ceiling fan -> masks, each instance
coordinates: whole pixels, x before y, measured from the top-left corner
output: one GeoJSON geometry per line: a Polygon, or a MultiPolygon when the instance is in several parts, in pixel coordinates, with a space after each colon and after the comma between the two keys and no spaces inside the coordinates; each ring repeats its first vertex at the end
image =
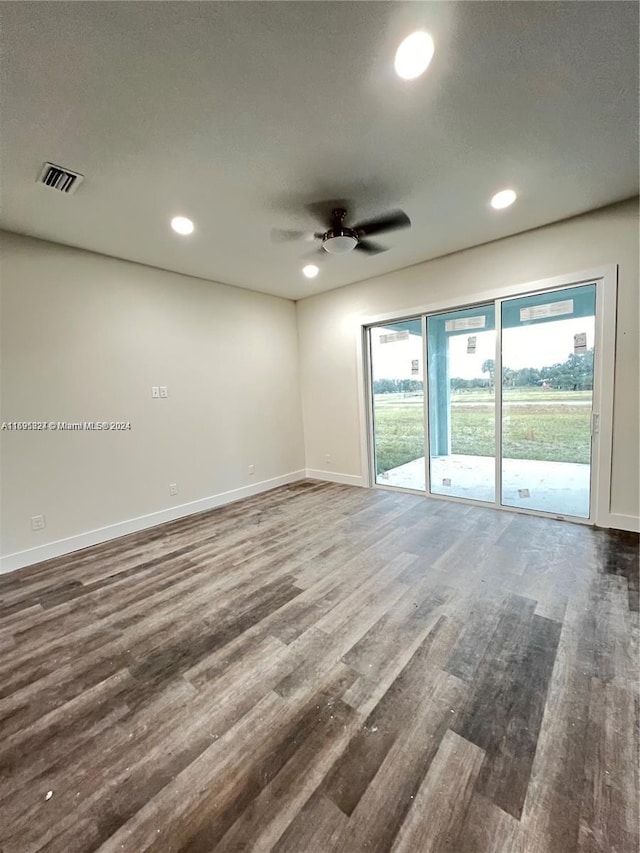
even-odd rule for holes
{"type": "Polygon", "coordinates": [[[402,210],[393,210],[374,218],[350,226],[346,226],[347,211],[345,207],[333,207],[327,217],[323,204],[318,205],[307,205],[309,209],[327,229],[321,232],[289,231],[274,228],[271,233],[273,242],[284,242],[293,240],[314,239],[322,241],[320,251],[335,255],[344,254],[357,250],[372,255],[383,252],[388,249],[368,237],[397,230],[411,226],[411,220],[402,210]]]}

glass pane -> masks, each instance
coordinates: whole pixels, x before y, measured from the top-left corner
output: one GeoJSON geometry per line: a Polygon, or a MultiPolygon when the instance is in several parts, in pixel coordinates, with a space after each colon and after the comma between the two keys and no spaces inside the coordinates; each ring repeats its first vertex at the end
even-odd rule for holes
{"type": "Polygon", "coordinates": [[[495,312],[494,305],[490,304],[432,316],[427,320],[429,397],[430,488],[433,493],[491,502],[495,502],[495,312]]]}
{"type": "Polygon", "coordinates": [[[595,321],[595,284],[505,301],[502,305],[502,383],[503,395],[502,420],[502,501],[504,505],[588,518],[590,502],[591,426],[595,321]]]}
{"type": "Polygon", "coordinates": [[[374,327],[370,330],[373,402],[374,442],[376,473],[376,483],[425,491],[425,449],[422,324],[420,318],[384,326],[374,327]]]}

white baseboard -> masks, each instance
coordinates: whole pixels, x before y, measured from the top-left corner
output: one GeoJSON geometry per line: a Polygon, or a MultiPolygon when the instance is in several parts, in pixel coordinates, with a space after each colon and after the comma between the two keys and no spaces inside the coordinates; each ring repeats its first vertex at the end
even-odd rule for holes
{"type": "MultiPolygon", "coordinates": [[[[361,487],[367,487],[366,479],[362,476],[312,469],[301,470],[184,504],[141,516],[8,555],[0,558],[0,575],[20,568],[54,558],[132,533],[147,529],[173,520],[227,504],[306,478],[361,487]]],[[[640,533],[640,517],[611,513],[601,526],[627,531],[640,533]]]]}
{"type": "Polygon", "coordinates": [[[607,518],[606,522],[603,526],[616,529],[638,533],[640,533],[640,518],[635,516],[610,513],[607,518]]]}
{"type": "Polygon", "coordinates": [[[327,471],[312,469],[306,469],[306,477],[312,479],[362,487],[366,487],[367,484],[364,477],[357,475],[344,474],[331,471],[327,471]]]}
{"type": "Polygon", "coordinates": [[[299,470],[294,472],[208,497],[120,522],[22,551],[13,553],[0,558],[0,574],[13,571],[20,568],[82,549],[132,533],[156,526],[183,517],[231,503],[306,478],[306,470],[299,470]]]}

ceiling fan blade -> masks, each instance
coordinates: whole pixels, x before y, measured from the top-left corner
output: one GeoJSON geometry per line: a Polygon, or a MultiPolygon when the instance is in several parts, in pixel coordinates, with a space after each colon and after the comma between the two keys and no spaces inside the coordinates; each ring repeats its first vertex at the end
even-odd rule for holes
{"type": "Polygon", "coordinates": [[[400,210],[394,210],[383,215],[363,222],[353,226],[353,229],[364,236],[368,236],[391,231],[397,230],[411,226],[411,221],[407,214],[400,210]]]}
{"type": "Polygon", "coordinates": [[[370,240],[360,239],[355,249],[362,251],[368,254],[373,255],[381,253],[387,251],[387,247],[382,246],[370,240]]]}
{"type": "Polygon", "coordinates": [[[312,240],[315,235],[311,232],[296,230],[292,230],[273,228],[270,233],[271,241],[275,243],[281,243],[302,240],[312,240]]]}

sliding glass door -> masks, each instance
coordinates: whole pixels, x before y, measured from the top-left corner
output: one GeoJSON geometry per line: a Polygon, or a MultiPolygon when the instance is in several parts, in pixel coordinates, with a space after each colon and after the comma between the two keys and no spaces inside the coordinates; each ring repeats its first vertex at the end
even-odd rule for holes
{"type": "Polygon", "coordinates": [[[591,435],[594,365],[595,311],[596,288],[594,284],[506,300],[501,305],[502,327],[502,478],[501,503],[507,506],[585,518],[589,518],[591,471],[591,435]]]}
{"type": "Polygon", "coordinates": [[[375,326],[369,329],[373,439],[376,484],[516,509],[587,519],[591,517],[593,390],[596,329],[596,283],[497,300],[457,310],[375,326]]]}
{"type": "Polygon", "coordinates": [[[491,502],[495,500],[495,310],[494,303],[427,317],[430,489],[431,493],[491,502]]]}
{"type": "Polygon", "coordinates": [[[423,370],[424,350],[421,318],[371,328],[370,336],[371,384],[373,408],[375,476],[375,483],[425,491],[425,427],[423,370]]]}

